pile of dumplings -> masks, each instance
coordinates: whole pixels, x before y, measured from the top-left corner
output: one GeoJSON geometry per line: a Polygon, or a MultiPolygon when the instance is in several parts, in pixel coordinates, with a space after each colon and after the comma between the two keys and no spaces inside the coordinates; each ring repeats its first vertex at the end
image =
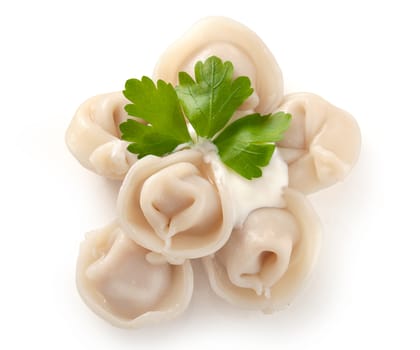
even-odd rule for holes
{"type": "Polygon", "coordinates": [[[253,210],[239,226],[234,220],[235,211],[226,183],[217,180],[215,169],[208,164],[202,152],[192,149],[183,149],[163,157],[147,156],[139,160],[127,150],[127,142],[122,140],[118,125],[129,118],[123,107],[130,102],[119,92],[100,95],[87,100],[79,107],[66,133],[66,141],[70,150],[83,166],[103,177],[122,181],[117,201],[117,215],[104,227],[88,233],[81,244],[77,267],[77,287],[82,298],[95,313],[117,327],[132,328],[176,317],[188,307],[193,291],[193,274],[190,259],[200,260],[205,268],[211,287],[218,296],[235,305],[270,312],[286,307],[303,287],[316,263],[321,241],[321,226],[318,218],[305,196],[343,180],[357,160],[360,148],[360,130],[352,116],[316,95],[308,93],[297,93],[284,96],[281,70],[269,50],[257,35],[245,26],[227,18],[211,17],[198,22],[163,54],[156,66],[153,77],[177,85],[178,72],[185,71],[192,75],[195,62],[214,55],[232,62],[237,76],[246,76],[250,78],[254,92],[237,113],[238,117],[254,112],[265,114],[280,111],[292,114],[292,124],[276,147],[287,166],[288,184],[284,187],[281,207],[263,207],[253,210]]]}

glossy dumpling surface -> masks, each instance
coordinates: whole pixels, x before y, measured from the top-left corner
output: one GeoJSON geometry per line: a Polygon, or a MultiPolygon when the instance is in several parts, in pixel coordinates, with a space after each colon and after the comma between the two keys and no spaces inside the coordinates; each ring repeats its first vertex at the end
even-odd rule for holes
{"type": "Polygon", "coordinates": [[[245,26],[233,20],[223,17],[209,17],[198,22],[182,37],[166,50],[160,58],[156,66],[154,74],[156,79],[162,79],[176,85],[178,84],[178,73],[183,70],[193,76],[193,69],[196,62],[215,55],[225,61],[228,60],[232,62],[235,69],[234,76],[248,76],[251,80],[254,93],[244,104],[241,108],[243,109],[256,111],[260,113],[270,113],[280,104],[283,96],[283,81],[281,71],[274,57],[264,43],[255,33],[245,26]]]}
{"type": "Polygon", "coordinates": [[[84,102],[78,109],[69,126],[66,133],[66,142],[70,150],[83,166],[95,172],[100,175],[113,179],[122,179],[130,167],[137,160],[136,156],[127,150],[128,143],[120,139],[119,124],[129,118],[124,108],[128,102],[121,92],[114,92],[93,97],[84,102]]]}
{"type": "Polygon", "coordinates": [[[139,244],[149,249],[164,255],[173,263],[181,262],[185,259],[201,257],[212,253],[220,248],[228,239],[233,227],[233,210],[231,200],[224,186],[216,181],[210,164],[205,163],[203,154],[198,151],[189,149],[177,152],[164,157],[146,156],[133,165],[123,182],[118,197],[117,209],[120,222],[129,236],[139,244]]]}
{"type": "Polygon", "coordinates": [[[188,261],[181,265],[174,266],[169,264],[162,259],[156,259],[155,254],[133,242],[123,231],[115,221],[102,229],[88,233],[86,239],[81,245],[77,267],[77,284],[79,292],[83,299],[92,310],[104,319],[117,326],[127,328],[138,327],[145,324],[172,318],[181,313],[189,303],[193,287],[192,270],[188,261]]]}
{"type": "Polygon", "coordinates": [[[327,101],[316,95],[308,93],[297,93],[286,96],[279,110],[292,114],[291,125],[284,135],[284,139],[278,143],[279,150],[288,164],[289,170],[289,186],[305,193],[311,193],[334,184],[344,179],[358,159],[361,143],[360,129],[352,116],[347,112],[332,105],[327,101]]]}
{"type": "Polygon", "coordinates": [[[203,262],[209,277],[210,283],[216,294],[231,303],[246,308],[259,309],[265,312],[269,312],[288,306],[305,284],[316,262],[320,245],[321,231],[319,220],[310,205],[302,194],[290,189],[286,189],[284,195],[286,203],[286,208],[260,208],[250,214],[242,227],[235,230],[227,244],[213,256],[203,258],[203,262]]]}

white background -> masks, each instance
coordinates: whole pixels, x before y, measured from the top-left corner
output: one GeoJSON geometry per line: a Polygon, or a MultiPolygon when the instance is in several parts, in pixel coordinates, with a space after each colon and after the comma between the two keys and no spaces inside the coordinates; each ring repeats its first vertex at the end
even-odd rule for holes
{"type": "Polygon", "coordinates": [[[362,349],[383,348],[418,349],[420,345],[420,290],[419,167],[420,21],[416,1],[367,1],[342,3],[337,1],[259,1],[231,3],[225,0],[187,1],[50,2],[40,1],[1,1],[0,12],[1,223],[0,247],[0,349],[254,349],[263,347],[285,349],[362,349]],[[356,116],[362,130],[363,144],[359,162],[345,182],[310,197],[324,225],[324,241],[318,265],[310,285],[290,309],[270,316],[237,309],[216,298],[197,268],[195,293],[188,312],[174,321],[132,331],[113,328],[94,315],[82,302],[75,288],[74,271],[79,245],[85,232],[103,225],[113,218],[118,184],[102,179],[82,168],[66,149],[64,133],[78,105],[90,96],[122,89],[126,79],[151,74],[160,53],[199,19],[208,15],[225,15],[242,22],[259,34],[278,60],[283,72],[286,92],[313,91],[356,116]]]}

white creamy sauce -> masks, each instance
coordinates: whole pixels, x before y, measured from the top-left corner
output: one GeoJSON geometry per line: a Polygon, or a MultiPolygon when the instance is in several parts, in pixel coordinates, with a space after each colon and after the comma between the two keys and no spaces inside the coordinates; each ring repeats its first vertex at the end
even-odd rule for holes
{"type": "Polygon", "coordinates": [[[288,184],[288,167],[276,148],[269,165],[263,168],[263,175],[259,178],[248,180],[227,167],[223,163],[216,152],[216,147],[210,143],[203,143],[197,146],[205,155],[205,161],[212,165],[216,179],[215,180],[229,191],[231,196],[235,212],[235,227],[240,227],[251,212],[256,209],[263,207],[274,207],[281,208],[286,206],[283,197],[283,190],[288,184]]]}

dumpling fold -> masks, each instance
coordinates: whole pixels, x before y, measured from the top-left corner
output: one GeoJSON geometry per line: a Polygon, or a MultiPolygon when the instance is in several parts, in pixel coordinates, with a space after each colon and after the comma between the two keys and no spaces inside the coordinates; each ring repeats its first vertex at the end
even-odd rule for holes
{"type": "Polygon", "coordinates": [[[289,188],[284,191],[286,208],[260,208],[250,213],[243,226],[234,230],[230,239],[226,245],[215,254],[202,259],[208,275],[211,286],[217,295],[231,303],[242,307],[261,310],[265,312],[271,312],[289,305],[304,285],[313,269],[318,255],[321,238],[321,228],[319,220],[309,203],[301,193],[289,188]]]}
{"type": "Polygon", "coordinates": [[[121,92],[114,92],[93,97],[84,102],[78,109],[69,126],[66,133],[66,143],[71,152],[80,163],[86,168],[102,176],[112,179],[117,179],[121,180],[133,163],[137,160],[136,156],[127,150],[128,143],[122,140],[119,128],[119,124],[129,119],[124,107],[128,102],[121,92]]]}
{"type": "Polygon", "coordinates": [[[278,110],[283,111],[292,115],[291,125],[285,133],[284,139],[277,144],[280,152],[288,164],[289,174],[289,186],[307,194],[330,186],[342,180],[350,171],[357,160],[360,152],[361,142],[360,130],[357,123],[349,113],[332,105],[317,95],[306,93],[288,94],[278,110]]]}
{"type": "Polygon", "coordinates": [[[203,257],[216,251],[223,246],[229,237],[234,223],[232,201],[224,185],[215,178],[211,164],[206,163],[202,152],[191,149],[185,149],[164,157],[148,156],[141,159],[133,165],[123,182],[118,196],[117,207],[118,217],[121,225],[130,237],[139,244],[166,257],[171,263],[181,263],[186,259],[203,257]]]}
{"type": "Polygon", "coordinates": [[[249,28],[231,19],[223,17],[208,17],[198,22],[185,34],[162,54],[155,68],[154,77],[170,82],[174,85],[178,85],[178,72],[185,71],[194,77],[194,66],[197,61],[202,61],[211,56],[216,56],[225,61],[231,61],[235,69],[233,77],[246,76],[250,78],[254,92],[244,103],[241,107],[242,110],[250,110],[264,114],[270,113],[280,104],[283,97],[283,80],[281,71],[274,57],[262,40],[249,28]]]}

